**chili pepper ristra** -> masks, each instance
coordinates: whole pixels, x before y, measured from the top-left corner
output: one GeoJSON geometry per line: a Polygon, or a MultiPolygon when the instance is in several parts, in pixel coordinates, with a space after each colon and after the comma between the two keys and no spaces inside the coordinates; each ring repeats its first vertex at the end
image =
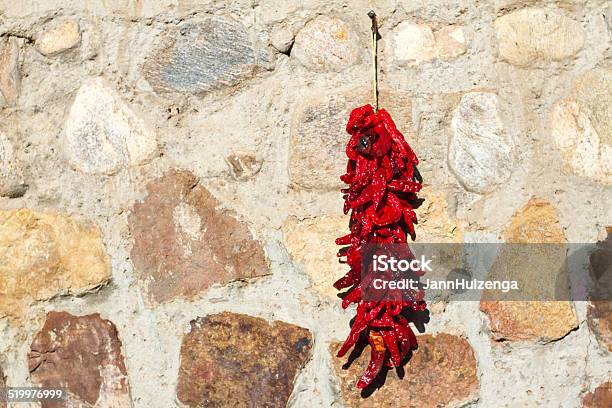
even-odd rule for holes
{"type": "Polygon", "coordinates": [[[417,347],[417,339],[409,324],[408,318],[411,313],[424,310],[426,306],[421,293],[417,297],[410,299],[398,298],[373,301],[363,298],[363,289],[368,280],[367,271],[362,271],[362,248],[368,244],[407,244],[407,237],[415,238],[414,224],[418,221],[414,209],[423,182],[417,168],[418,158],[385,109],[378,109],[376,45],[378,33],[375,13],[371,10],[368,14],[372,21],[375,106],[367,105],[355,109],[351,112],[346,129],[350,137],[346,150],[348,160],[346,173],[339,178],[349,186],[341,190],[344,200],[344,214],[350,213],[349,234],[336,239],[336,244],[343,246],[337,254],[351,269],[333,285],[339,290],[348,289],[342,301],[343,309],[353,303],[357,303],[357,315],[352,321],[350,333],[336,356],[342,357],[360,341],[369,342],[371,357],[367,369],[357,384],[358,389],[370,385],[384,365],[399,367],[407,355],[417,347]]]}

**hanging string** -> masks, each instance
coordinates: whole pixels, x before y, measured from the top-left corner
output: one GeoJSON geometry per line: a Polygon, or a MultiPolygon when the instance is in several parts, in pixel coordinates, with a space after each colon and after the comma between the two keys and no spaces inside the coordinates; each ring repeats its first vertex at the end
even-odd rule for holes
{"type": "Polygon", "coordinates": [[[370,17],[372,25],[372,54],[373,76],[373,84],[374,108],[377,113],[379,108],[378,93],[378,71],[377,64],[378,66],[377,55],[377,41],[379,37],[378,31],[377,14],[372,10],[368,12],[368,16],[370,17]]]}

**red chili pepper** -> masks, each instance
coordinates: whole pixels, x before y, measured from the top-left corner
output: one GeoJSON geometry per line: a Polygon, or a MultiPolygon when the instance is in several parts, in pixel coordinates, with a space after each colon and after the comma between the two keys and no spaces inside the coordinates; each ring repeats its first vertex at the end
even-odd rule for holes
{"type": "Polygon", "coordinates": [[[351,267],[348,273],[333,285],[338,289],[349,289],[341,304],[345,309],[352,303],[357,303],[357,315],[352,324],[350,333],[336,356],[342,357],[361,339],[366,338],[371,348],[371,360],[365,372],[357,384],[358,389],[367,387],[376,377],[383,366],[399,366],[410,351],[417,348],[416,337],[404,315],[404,311],[421,311],[426,309],[423,291],[416,292],[413,299],[406,300],[398,290],[389,290],[382,301],[365,301],[362,297],[364,288],[374,279],[373,275],[362,276],[361,253],[363,245],[370,243],[406,243],[407,254],[411,254],[407,244],[407,235],[415,239],[414,224],[418,221],[412,205],[416,198],[416,193],[420,191],[422,181],[417,169],[418,158],[397,128],[388,112],[381,108],[377,113],[369,104],[352,110],[346,129],[351,136],[346,149],[348,160],[346,173],[339,178],[349,186],[342,190],[344,201],[344,213],[351,211],[350,234],[336,239],[336,244],[344,246],[337,255],[351,267]]]}

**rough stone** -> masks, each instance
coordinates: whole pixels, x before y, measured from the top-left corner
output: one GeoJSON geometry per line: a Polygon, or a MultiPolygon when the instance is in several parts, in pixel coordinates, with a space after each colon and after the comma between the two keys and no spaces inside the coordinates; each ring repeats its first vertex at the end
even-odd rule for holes
{"type": "Polygon", "coordinates": [[[284,242],[295,264],[302,268],[311,280],[312,288],[322,296],[331,301],[337,300],[338,291],[331,285],[348,271],[346,265],[338,263],[336,255],[339,248],[335,243],[335,239],[348,232],[348,217],[338,217],[322,216],[322,217],[299,220],[294,217],[289,217],[283,226],[284,242]]]}
{"type": "MultiPolygon", "coordinates": [[[[67,390],[67,400],[61,404],[62,407],[91,406],[113,408],[127,408],[132,406],[130,396],[127,372],[116,327],[111,321],[102,319],[99,314],[83,316],[74,316],[65,312],[48,312],[44,327],[35,335],[28,357],[28,365],[31,376],[41,388],[61,388],[67,390]]],[[[48,408],[61,406],[55,402],[43,401],[40,407],[48,408]]]]}
{"type": "Polygon", "coordinates": [[[612,382],[608,381],[598,386],[595,390],[584,395],[582,399],[582,408],[609,408],[612,404],[612,382]]]}
{"type": "Polygon", "coordinates": [[[21,165],[17,160],[14,153],[14,149],[12,143],[4,133],[0,132],[0,196],[14,198],[23,196],[27,189],[27,185],[25,184],[21,165]]]}
{"type": "MultiPolygon", "coordinates": [[[[338,177],[346,171],[346,160],[345,147],[349,137],[346,131],[346,125],[351,109],[371,102],[371,93],[366,90],[360,88],[355,90],[320,98],[313,98],[306,101],[298,108],[294,114],[291,136],[291,146],[289,170],[291,183],[294,188],[308,190],[335,190],[344,185],[338,177]]],[[[392,116],[399,130],[403,133],[407,140],[411,142],[412,123],[411,118],[412,101],[410,97],[404,94],[382,90],[379,97],[382,105],[387,109],[392,116]]]]}
{"type": "Polygon", "coordinates": [[[309,70],[320,72],[329,71],[341,71],[359,61],[359,50],[358,39],[356,35],[345,22],[337,18],[332,18],[322,15],[306,24],[296,35],[291,55],[309,70]]]}
{"type": "Polygon", "coordinates": [[[453,115],[451,126],[453,133],[449,144],[448,159],[450,168],[465,189],[478,193],[483,194],[493,191],[510,178],[513,165],[513,154],[514,142],[504,126],[498,104],[498,98],[495,94],[487,92],[471,92],[463,95],[459,104],[453,115]]]}
{"type": "Polygon", "coordinates": [[[176,28],[171,28],[163,32],[160,37],[160,43],[147,59],[143,67],[144,76],[157,93],[201,93],[225,86],[235,86],[241,81],[253,75],[266,56],[253,42],[249,33],[243,24],[232,19],[220,17],[211,17],[199,22],[187,22],[176,28]]]}
{"type": "Polygon", "coordinates": [[[29,209],[0,211],[0,318],[7,316],[11,319],[18,318],[26,305],[35,300],[45,300],[61,294],[79,295],[92,290],[108,282],[111,277],[110,261],[101,238],[100,230],[93,223],[79,222],[68,216],[60,214],[35,212],[29,209]]]}
{"type": "MultiPolygon", "coordinates": [[[[6,382],[4,374],[1,367],[0,368],[0,390],[5,389],[6,387],[6,382]]],[[[7,408],[7,403],[4,401],[0,400],[0,408],[7,408]]]]}
{"type": "Polygon", "coordinates": [[[489,317],[491,334],[494,340],[550,342],[561,338],[578,327],[578,319],[572,303],[562,299],[570,299],[567,290],[567,276],[564,271],[566,246],[550,244],[564,244],[566,240],[563,230],[559,223],[554,207],[544,200],[533,198],[514,215],[504,233],[504,242],[512,244],[535,244],[528,248],[524,246],[508,245],[502,248],[489,273],[488,280],[514,280],[518,282],[520,293],[497,294],[491,295],[485,292],[479,308],[489,317]]]}
{"type": "Polygon", "coordinates": [[[38,52],[46,56],[54,56],[71,49],[77,46],[81,40],[81,35],[79,25],[75,20],[68,20],[45,31],[36,39],[35,46],[38,52]]]}
{"type": "Polygon", "coordinates": [[[462,26],[447,26],[442,28],[434,33],[430,25],[426,24],[417,24],[409,22],[403,22],[396,27],[390,37],[390,42],[393,53],[393,61],[400,63],[407,63],[411,65],[417,65],[423,62],[431,61],[437,58],[444,60],[451,60],[467,52],[468,32],[466,28],[462,26]]]}
{"type": "Polygon", "coordinates": [[[449,214],[449,207],[445,196],[442,192],[434,190],[431,186],[425,184],[419,194],[419,198],[423,198],[425,201],[416,211],[418,218],[418,225],[416,226],[417,242],[422,243],[463,243],[463,232],[459,220],[449,214]]]}
{"type": "Polygon", "coordinates": [[[574,81],[567,97],[559,101],[553,108],[551,115],[551,130],[552,136],[566,163],[565,167],[571,169],[575,174],[612,185],[612,69],[598,69],[583,74],[574,81]]]}
{"type": "Polygon", "coordinates": [[[262,161],[257,157],[256,153],[247,151],[234,151],[226,158],[232,177],[238,180],[247,180],[252,178],[258,174],[261,169],[262,161]]]}
{"type": "Polygon", "coordinates": [[[467,340],[447,333],[441,333],[434,336],[428,334],[417,337],[419,346],[405,366],[403,378],[399,378],[395,370],[389,370],[383,387],[376,390],[367,398],[362,398],[355,385],[367,366],[369,359],[367,348],[347,369],[343,368],[344,360],[334,357],[342,343],[332,343],[331,348],[334,370],[340,382],[341,393],[347,406],[355,408],[396,407],[416,407],[429,408],[446,407],[450,408],[462,406],[478,397],[479,383],[477,373],[477,364],[472,347],[467,340]]]}
{"type": "Polygon", "coordinates": [[[610,352],[612,352],[612,301],[600,300],[602,301],[594,301],[589,304],[587,315],[587,319],[589,328],[595,335],[600,346],[607,349],[610,352]]]}
{"type": "Polygon", "coordinates": [[[21,86],[21,76],[19,68],[19,45],[16,38],[12,37],[5,37],[0,39],[0,106],[9,105],[14,105],[19,95],[21,86]]]}
{"type": "Polygon", "coordinates": [[[214,284],[222,284],[268,274],[269,266],[262,244],[254,238],[247,225],[237,220],[233,212],[219,208],[220,204],[206,188],[199,184],[198,179],[188,171],[172,170],[164,176],[147,184],[148,194],[142,202],[137,202],[129,216],[129,224],[134,242],[131,254],[136,276],[151,303],[167,302],[179,298],[193,298],[214,284]]]}
{"type": "Polygon", "coordinates": [[[307,329],[279,321],[269,323],[263,319],[226,312],[199,318],[191,322],[190,332],[185,335],[182,342],[177,394],[180,401],[188,407],[226,407],[230,406],[275,407],[285,407],[292,392],[295,377],[310,358],[313,340],[311,333],[307,329]]]}
{"type": "Polygon", "coordinates": [[[500,17],[494,22],[499,46],[499,53],[502,58],[515,66],[524,67],[552,61],[561,61],[576,54],[584,46],[585,36],[583,30],[579,22],[557,13],[538,8],[525,8],[500,17]]]}
{"type": "Polygon", "coordinates": [[[275,30],[271,33],[270,40],[271,44],[278,52],[283,53],[288,53],[290,50],[294,42],[294,37],[293,33],[289,30],[285,28],[280,28],[275,30]]]}
{"type": "Polygon", "coordinates": [[[140,165],[151,159],[157,151],[157,142],[154,132],[144,119],[131,110],[112,87],[103,78],[94,78],[84,82],[79,89],[71,108],[66,122],[64,135],[65,139],[64,145],[66,158],[71,165],[82,172],[98,174],[114,174],[123,168],[140,165]]]}

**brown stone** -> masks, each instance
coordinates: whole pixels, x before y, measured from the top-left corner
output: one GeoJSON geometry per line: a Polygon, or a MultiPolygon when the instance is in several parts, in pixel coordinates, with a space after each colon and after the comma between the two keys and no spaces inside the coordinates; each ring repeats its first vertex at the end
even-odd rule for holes
{"type": "Polygon", "coordinates": [[[131,407],[127,372],[116,327],[112,322],[102,319],[99,314],[83,316],[74,316],[65,312],[49,312],[43,328],[38,332],[33,341],[28,356],[28,365],[31,376],[40,388],[64,388],[67,392],[67,400],[62,404],[43,402],[41,408],[52,407],[92,406],[112,408],[131,407]]]}
{"type": "Polygon", "coordinates": [[[595,335],[599,344],[603,347],[608,349],[608,351],[612,352],[612,301],[606,301],[602,300],[591,302],[589,305],[587,315],[588,325],[590,329],[595,335]]]}
{"type": "Polygon", "coordinates": [[[254,152],[238,151],[233,151],[226,159],[229,166],[232,177],[238,180],[247,180],[253,178],[261,170],[262,162],[254,152]]]}
{"type": "Polygon", "coordinates": [[[331,348],[334,370],[340,382],[341,392],[346,405],[355,408],[401,407],[405,408],[420,407],[418,408],[458,407],[476,399],[479,391],[479,381],[477,375],[477,364],[473,350],[468,341],[460,337],[445,333],[418,336],[419,347],[404,367],[405,372],[401,380],[393,369],[387,373],[384,385],[367,398],[362,398],[355,385],[365,370],[369,361],[369,353],[367,348],[348,368],[344,369],[345,360],[334,357],[342,343],[332,343],[331,348]]]}
{"type": "Polygon", "coordinates": [[[178,399],[189,407],[285,407],[292,392],[295,378],[297,374],[311,356],[312,342],[312,335],[307,329],[277,321],[270,324],[266,320],[249,316],[226,312],[199,318],[191,322],[191,331],[183,337],[177,391],[178,399]]]}
{"type": "Polygon", "coordinates": [[[232,211],[220,208],[220,203],[206,188],[199,184],[198,178],[188,171],[172,170],[164,176],[147,184],[148,196],[141,202],[136,203],[129,217],[129,224],[134,242],[131,254],[136,276],[150,301],[156,303],[171,301],[176,298],[193,298],[215,283],[225,284],[234,281],[269,274],[269,266],[262,244],[254,238],[246,224],[238,221],[232,211]]]}
{"type": "Polygon", "coordinates": [[[290,216],[282,227],[285,244],[293,260],[300,269],[301,267],[311,280],[313,289],[326,299],[337,300],[338,291],[332,286],[334,282],[348,272],[347,266],[338,262],[336,254],[339,248],[335,243],[335,239],[348,233],[348,217],[333,217],[325,216],[300,220],[290,216]]]}
{"type": "MultiPolygon", "coordinates": [[[[359,88],[344,93],[336,94],[322,98],[314,98],[307,101],[298,109],[294,115],[291,140],[291,148],[289,169],[291,183],[295,188],[309,190],[334,190],[344,185],[338,178],[345,172],[347,159],[344,148],[350,137],[346,132],[346,125],[351,109],[373,102],[371,94],[367,89],[359,88]]],[[[380,102],[391,114],[398,128],[410,142],[411,138],[411,111],[412,107],[411,98],[407,95],[383,90],[380,94],[380,102]]]]}
{"type": "Polygon", "coordinates": [[[595,390],[584,395],[582,399],[582,408],[608,408],[612,406],[612,382],[608,381],[598,386],[595,390]]]}
{"type": "Polygon", "coordinates": [[[19,69],[19,45],[16,38],[11,37],[0,38],[0,106],[5,105],[14,105],[20,93],[21,81],[21,75],[19,69]]]}
{"type": "Polygon", "coordinates": [[[496,281],[509,280],[518,281],[519,293],[498,294],[484,293],[479,309],[489,316],[491,335],[494,340],[550,342],[561,338],[578,326],[577,316],[572,304],[567,301],[554,301],[565,296],[568,300],[565,269],[565,235],[559,223],[554,207],[545,200],[533,198],[513,216],[504,233],[505,242],[511,244],[533,244],[529,248],[525,245],[507,245],[502,247],[496,260],[489,271],[488,280],[496,281]]]}
{"type": "Polygon", "coordinates": [[[29,303],[36,300],[47,300],[59,294],[79,295],[95,289],[107,283],[111,277],[111,265],[102,240],[100,230],[95,224],[88,222],[80,222],[66,215],[36,212],[28,209],[0,211],[0,317],[18,318],[29,303]]]}
{"type": "MultiPolygon", "coordinates": [[[[5,389],[6,387],[6,382],[4,374],[1,367],[0,368],[0,390],[5,389]]],[[[7,406],[6,402],[0,400],[0,408],[6,408],[7,406]]]]}
{"type": "Polygon", "coordinates": [[[592,289],[590,293],[590,298],[592,301],[589,305],[587,315],[588,326],[595,335],[600,345],[612,352],[612,296],[610,292],[612,288],[612,228],[608,227],[607,232],[608,234],[606,239],[599,241],[590,256],[590,273],[592,281],[592,289]]]}

